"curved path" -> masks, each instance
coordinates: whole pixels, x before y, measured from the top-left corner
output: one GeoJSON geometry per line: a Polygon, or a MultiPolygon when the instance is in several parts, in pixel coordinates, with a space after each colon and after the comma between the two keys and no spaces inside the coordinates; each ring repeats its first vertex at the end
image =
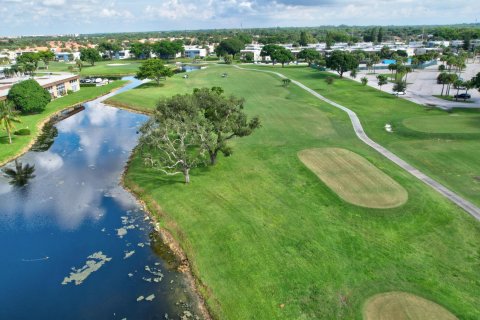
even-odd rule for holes
{"type": "MultiPolygon", "coordinates": [[[[368,137],[364,130],[358,117],[355,112],[333,101],[326,98],[298,81],[291,79],[291,82],[310,93],[317,98],[329,104],[346,112],[351,120],[354,130],[358,138],[384,156],[423,182],[466,211],[476,219],[480,221],[480,208],[452,191],[412,166],[385,148],[368,137]]],[[[237,66],[233,66],[242,70],[255,71],[274,74],[281,78],[287,78],[286,76],[280,73],[272,71],[255,69],[244,68],[237,66]]]]}

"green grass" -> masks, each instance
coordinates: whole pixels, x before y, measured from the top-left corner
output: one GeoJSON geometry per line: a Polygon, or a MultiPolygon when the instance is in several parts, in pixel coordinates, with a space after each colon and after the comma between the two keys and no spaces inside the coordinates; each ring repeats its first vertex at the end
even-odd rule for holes
{"type": "Polygon", "coordinates": [[[421,132],[430,133],[475,133],[480,134],[480,114],[473,115],[471,114],[461,114],[455,113],[453,114],[449,114],[430,116],[423,116],[404,119],[403,123],[407,128],[421,132]]]}
{"type": "MultiPolygon", "coordinates": [[[[357,113],[367,133],[371,138],[438,181],[480,206],[480,182],[477,178],[480,174],[480,135],[472,133],[472,125],[465,126],[464,132],[460,132],[462,124],[458,124],[456,133],[442,134],[444,123],[433,116],[443,116],[447,117],[448,113],[437,109],[425,108],[408,100],[389,95],[378,90],[347,79],[335,81],[333,85],[327,85],[324,79],[332,74],[311,69],[295,67],[283,68],[275,67],[275,71],[280,72],[292,79],[298,80],[328,98],[349,108],[357,113]],[[404,125],[404,120],[409,119],[406,123],[412,123],[414,117],[420,117],[420,121],[427,121],[425,117],[433,119],[429,127],[429,131],[438,133],[426,133],[410,129],[404,125]],[[384,130],[385,123],[391,123],[395,133],[389,133],[384,130]]],[[[470,118],[472,122],[476,121],[480,115],[480,110],[456,109],[450,114],[463,117],[465,122],[470,118]]],[[[272,70],[272,67],[263,67],[267,70],[272,70]]]]}
{"type": "MultiPolygon", "coordinates": [[[[479,319],[480,283],[478,276],[480,260],[480,224],[463,211],[371,149],[357,139],[346,114],[320,101],[294,85],[285,88],[275,76],[223,67],[210,67],[205,70],[193,72],[187,81],[175,77],[166,81],[164,87],[136,89],[121,95],[122,99],[144,97],[143,102],[155,101],[156,97],[191,91],[195,87],[223,86],[227,94],[235,94],[246,98],[245,110],[249,115],[260,115],[263,126],[251,136],[233,141],[234,153],[230,158],[221,158],[215,167],[193,170],[191,185],[183,185],[181,177],[168,177],[145,167],[138,153],[132,159],[124,181],[160,216],[161,224],[173,233],[187,253],[195,273],[203,284],[201,288],[216,319],[361,319],[364,301],[375,294],[390,291],[404,291],[413,293],[440,304],[462,319],[479,319]],[[410,196],[407,203],[395,209],[367,209],[344,202],[302,164],[297,155],[301,149],[335,147],[348,149],[362,156],[405,188],[410,196]],[[220,73],[227,71],[229,78],[221,78],[220,73]]],[[[322,89],[323,81],[312,76],[312,88],[322,89]]],[[[384,122],[374,118],[368,128],[383,127],[384,122]]],[[[387,95],[378,96],[388,102],[397,101],[387,95]]],[[[338,81],[332,86],[341,88],[343,81],[338,81]]],[[[356,91],[369,89],[363,86],[356,91]]]]}
{"type": "Polygon", "coordinates": [[[435,95],[433,96],[447,101],[455,102],[468,103],[472,103],[474,102],[470,100],[458,99],[457,99],[452,96],[439,95],[435,95]]]}
{"type": "Polygon", "coordinates": [[[96,98],[124,85],[127,81],[116,81],[105,86],[99,87],[83,88],[79,91],[58,99],[54,100],[48,104],[45,111],[41,113],[32,115],[20,116],[21,123],[16,125],[16,129],[27,128],[31,129],[31,135],[27,136],[20,136],[12,135],[13,144],[8,144],[8,137],[3,129],[0,132],[0,164],[17,155],[25,149],[29,144],[39,133],[38,124],[47,119],[56,112],[65,108],[96,98]]]}
{"type": "MultiPolygon", "coordinates": [[[[94,66],[92,66],[88,63],[84,63],[82,70],[80,73],[81,76],[116,76],[118,77],[123,76],[132,75],[136,73],[140,65],[141,61],[137,60],[114,60],[110,61],[102,61],[96,62],[94,66]],[[110,64],[121,64],[123,65],[113,66],[110,64]]],[[[75,66],[75,64],[62,62],[50,62],[48,70],[39,69],[40,72],[69,72],[68,67],[71,66],[75,66]]]]}

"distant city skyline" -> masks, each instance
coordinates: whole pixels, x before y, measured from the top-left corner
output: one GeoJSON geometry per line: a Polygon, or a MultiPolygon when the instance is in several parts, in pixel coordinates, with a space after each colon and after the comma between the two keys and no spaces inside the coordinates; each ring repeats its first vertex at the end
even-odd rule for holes
{"type": "Polygon", "coordinates": [[[378,1],[368,0],[278,0],[274,1],[258,0],[211,0],[203,2],[196,2],[184,0],[174,0],[158,1],[148,0],[128,1],[124,0],[112,1],[88,0],[0,0],[0,15],[2,22],[0,36],[39,35],[129,32],[230,28],[303,27],[329,25],[420,25],[476,23],[478,9],[474,2],[465,0],[445,1],[382,0],[378,1]]]}

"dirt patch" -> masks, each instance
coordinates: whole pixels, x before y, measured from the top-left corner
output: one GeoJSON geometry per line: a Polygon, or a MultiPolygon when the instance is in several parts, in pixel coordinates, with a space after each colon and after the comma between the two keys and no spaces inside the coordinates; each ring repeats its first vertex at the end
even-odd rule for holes
{"type": "Polygon", "coordinates": [[[376,295],[367,300],[363,312],[363,319],[366,320],[458,320],[458,318],[441,306],[433,302],[418,296],[404,292],[389,292],[376,295]]]}
{"type": "Polygon", "coordinates": [[[300,160],[312,171],[333,191],[342,199],[352,204],[364,207],[384,209],[397,207],[403,205],[408,199],[408,194],[406,190],[394,180],[358,154],[345,149],[337,148],[320,148],[303,150],[298,153],[300,160]]]}

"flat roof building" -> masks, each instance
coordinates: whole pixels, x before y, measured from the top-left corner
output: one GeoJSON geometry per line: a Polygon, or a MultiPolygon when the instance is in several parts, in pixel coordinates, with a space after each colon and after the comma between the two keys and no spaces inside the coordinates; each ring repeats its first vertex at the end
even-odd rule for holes
{"type": "MultiPolygon", "coordinates": [[[[58,74],[54,75],[48,75],[36,77],[32,78],[50,93],[53,99],[66,95],[70,91],[76,92],[80,90],[79,75],[69,74],[58,74]]],[[[32,77],[16,77],[12,78],[6,78],[0,80],[0,101],[6,100],[6,98],[11,87],[17,83],[30,79],[32,77]]]]}

